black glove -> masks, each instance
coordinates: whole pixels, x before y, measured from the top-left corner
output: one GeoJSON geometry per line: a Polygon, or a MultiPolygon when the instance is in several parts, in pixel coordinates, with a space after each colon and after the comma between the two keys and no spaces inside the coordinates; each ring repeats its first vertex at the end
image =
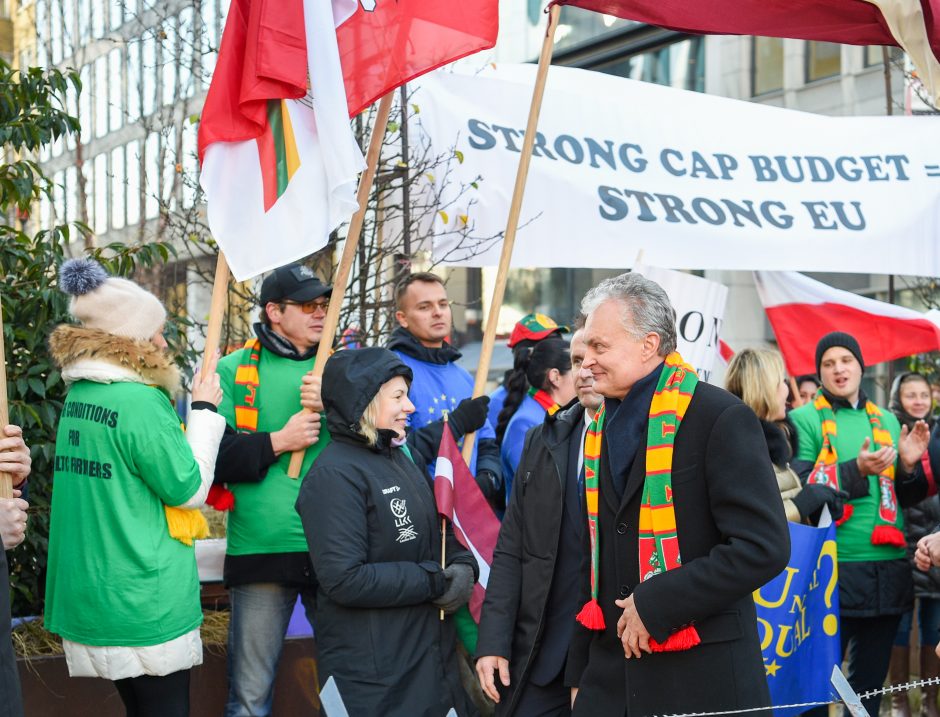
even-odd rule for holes
{"type": "Polygon", "coordinates": [[[819,484],[807,484],[802,489],[792,500],[802,518],[814,524],[818,521],[819,513],[824,505],[828,505],[832,520],[839,520],[843,514],[843,502],[849,495],[842,491],[837,491],[827,485],[819,484]]]}
{"type": "Polygon", "coordinates": [[[455,433],[462,435],[476,431],[483,427],[487,419],[490,396],[484,395],[473,399],[469,398],[462,400],[450,414],[448,420],[454,424],[453,428],[455,433]]]}
{"type": "Polygon", "coordinates": [[[474,583],[473,569],[469,565],[462,563],[456,563],[446,567],[443,572],[447,585],[445,592],[439,597],[431,601],[446,614],[452,614],[460,607],[468,602],[472,594],[474,583]]]}
{"type": "Polygon", "coordinates": [[[502,480],[493,472],[487,469],[478,469],[475,479],[482,493],[487,500],[491,500],[501,495],[503,491],[502,480]]]}

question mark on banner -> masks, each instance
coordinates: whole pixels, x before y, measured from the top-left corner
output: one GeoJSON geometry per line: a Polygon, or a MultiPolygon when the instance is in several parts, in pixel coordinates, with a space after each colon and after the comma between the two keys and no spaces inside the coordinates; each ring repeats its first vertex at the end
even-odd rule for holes
{"type": "MultiPolygon", "coordinates": [[[[819,571],[823,557],[827,556],[831,559],[832,569],[826,588],[824,595],[824,602],[826,607],[832,609],[832,596],[837,585],[838,575],[838,571],[836,555],[837,548],[835,540],[826,540],[821,548],[816,567],[819,571]]],[[[824,633],[829,636],[835,636],[838,631],[838,619],[834,613],[829,613],[824,618],[822,624],[824,633]]]]}

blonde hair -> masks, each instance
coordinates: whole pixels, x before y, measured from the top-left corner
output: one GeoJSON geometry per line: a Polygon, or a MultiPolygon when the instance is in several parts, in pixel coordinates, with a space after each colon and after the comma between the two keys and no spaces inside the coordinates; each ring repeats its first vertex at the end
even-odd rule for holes
{"type": "Polygon", "coordinates": [[[369,446],[373,447],[377,445],[378,439],[378,429],[376,424],[378,409],[379,393],[378,391],[364,411],[359,422],[359,427],[360,431],[366,439],[369,446]]]}
{"type": "Polygon", "coordinates": [[[777,394],[780,381],[785,378],[785,367],[780,353],[773,349],[762,349],[746,348],[736,353],[730,361],[725,381],[726,390],[738,397],[753,410],[760,419],[770,421],[774,419],[778,411],[778,401],[777,394]]]}

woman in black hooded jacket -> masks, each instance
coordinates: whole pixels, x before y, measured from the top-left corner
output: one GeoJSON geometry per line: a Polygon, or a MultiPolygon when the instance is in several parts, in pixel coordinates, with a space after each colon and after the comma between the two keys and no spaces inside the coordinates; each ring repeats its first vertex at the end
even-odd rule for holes
{"type": "Polygon", "coordinates": [[[331,357],[324,371],[322,397],[332,438],[305,478],[295,507],[301,517],[319,584],[316,613],[320,683],[332,676],[350,715],[422,715],[442,717],[453,707],[460,716],[475,714],[470,700],[461,686],[456,655],[456,636],[451,614],[469,599],[478,571],[473,555],[458,543],[448,525],[445,569],[441,567],[441,523],[430,484],[424,472],[414,464],[404,440],[407,417],[414,409],[407,396],[412,371],[389,350],[378,348],[341,351],[331,357]]]}

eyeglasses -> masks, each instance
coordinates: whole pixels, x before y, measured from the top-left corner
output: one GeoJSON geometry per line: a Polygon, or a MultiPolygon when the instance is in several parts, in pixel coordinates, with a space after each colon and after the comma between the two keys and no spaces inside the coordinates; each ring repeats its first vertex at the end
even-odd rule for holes
{"type": "Polygon", "coordinates": [[[302,302],[284,301],[283,305],[292,305],[300,307],[303,313],[308,314],[314,314],[319,309],[325,314],[328,310],[330,305],[330,301],[322,301],[310,300],[312,301],[302,302]]]}

